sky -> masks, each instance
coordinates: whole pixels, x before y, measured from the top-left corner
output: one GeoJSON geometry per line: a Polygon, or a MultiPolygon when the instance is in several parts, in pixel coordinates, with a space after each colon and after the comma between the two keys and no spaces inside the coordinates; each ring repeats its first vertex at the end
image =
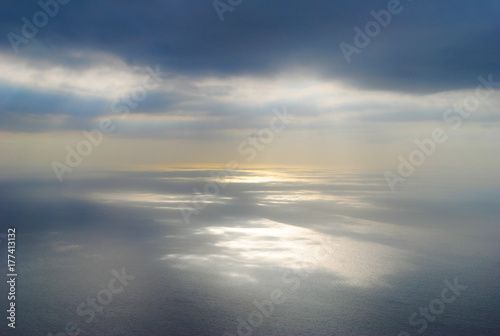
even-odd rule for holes
{"type": "Polygon", "coordinates": [[[88,170],[131,170],[158,169],[178,165],[189,167],[237,161],[247,165],[324,167],[336,170],[364,169],[395,172],[400,164],[399,156],[406,158],[416,149],[415,140],[431,139],[434,128],[444,129],[446,140],[435,148],[438,154],[428,158],[416,174],[435,171],[494,172],[500,167],[498,159],[500,115],[498,111],[500,79],[498,1],[439,1],[372,1],[354,2],[310,1],[277,2],[259,1],[234,1],[232,5],[215,1],[150,1],[146,4],[135,1],[66,1],[56,2],[15,1],[1,3],[0,76],[0,169],[4,178],[25,172],[56,176],[54,166],[56,162],[72,170],[66,177],[88,170]],[[240,145],[269,126],[277,110],[291,115],[290,120],[251,160],[244,154],[250,145],[240,145]],[[88,139],[83,133],[99,129],[103,121],[108,132],[94,138],[95,142],[75,168],[67,163],[68,147],[78,152],[77,144],[88,139]],[[463,104],[485,80],[491,87],[481,89],[484,97],[472,110],[460,113],[452,107],[463,104]]]}

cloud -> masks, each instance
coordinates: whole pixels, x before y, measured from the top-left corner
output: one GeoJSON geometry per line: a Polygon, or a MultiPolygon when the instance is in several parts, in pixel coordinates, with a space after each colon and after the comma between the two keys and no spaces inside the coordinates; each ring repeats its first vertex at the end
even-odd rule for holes
{"type": "MultiPolygon", "coordinates": [[[[26,156],[20,162],[32,162],[39,166],[64,156],[64,148],[82,140],[81,131],[97,128],[101,118],[111,117],[116,128],[106,137],[105,148],[88,158],[93,166],[106,165],[113,161],[135,165],[140,158],[146,164],[159,164],[163,157],[171,163],[224,160],[249,135],[268,125],[273,109],[286,107],[297,117],[284,136],[263,157],[281,164],[303,162],[336,164],[361,160],[372,167],[397,158],[404,145],[397,144],[428,133],[431,123],[442,123],[443,112],[472,92],[478,84],[477,77],[490,75],[499,82],[498,62],[499,48],[494,39],[500,29],[494,14],[499,5],[493,1],[471,4],[464,1],[432,3],[402,1],[403,10],[348,65],[339,47],[340,42],[353,43],[355,25],[361,27],[373,19],[370,10],[382,10],[387,3],[371,1],[361,4],[318,1],[273,2],[245,1],[220,21],[210,1],[150,1],[148,5],[126,0],[118,4],[95,1],[67,3],[19,54],[14,54],[7,38],[0,41],[0,92],[4,98],[0,103],[0,130],[7,132],[43,133],[45,148],[28,145],[28,138],[12,143],[12,134],[3,134],[2,157],[6,158],[27,148],[38,156],[26,156]],[[123,121],[112,108],[143,81],[147,67],[157,66],[169,76],[132,109],[123,121]]],[[[23,15],[30,19],[40,8],[37,4],[21,1],[3,8],[0,30],[6,33],[21,29],[23,15]]],[[[497,92],[466,120],[468,124],[480,124],[491,139],[493,128],[484,127],[499,121],[497,92]]],[[[479,131],[464,127],[461,133],[476,145],[484,145],[487,138],[472,134],[479,131]]],[[[13,167],[13,159],[3,160],[13,167]]]]}
{"type": "MultiPolygon", "coordinates": [[[[353,43],[355,26],[364,27],[372,18],[369,11],[385,9],[386,3],[367,1],[362,4],[324,1],[267,2],[262,0],[243,3],[228,15],[224,22],[220,21],[210,1],[150,1],[147,6],[128,0],[118,4],[96,1],[72,2],[62,8],[46,27],[42,28],[36,37],[43,49],[30,57],[51,58],[70,65],[82,63],[70,54],[75,50],[90,50],[114,55],[133,65],[158,63],[176,73],[191,74],[243,75],[249,73],[268,75],[291,68],[310,69],[329,78],[344,80],[364,88],[384,88],[393,90],[429,92],[473,87],[478,74],[499,73],[500,67],[496,61],[500,55],[500,48],[496,42],[500,27],[497,20],[498,2],[485,1],[478,4],[465,1],[445,1],[438,3],[400,1],[404,9],[351,63],[347,64],[339,47],[340,42],[353,43]]],[[[19,1],[14,4],[4,5],[1,29],[6,35],[9,31],[19,32],[22,24],[21,17],[31,17],[39,8],[29,1],[19,1]]],[[[1,43],[5,51],[10,50],[9,42],[5,37],[1,43]]],[[[37,52],[27,48],[28,53],[37,52]]]]}

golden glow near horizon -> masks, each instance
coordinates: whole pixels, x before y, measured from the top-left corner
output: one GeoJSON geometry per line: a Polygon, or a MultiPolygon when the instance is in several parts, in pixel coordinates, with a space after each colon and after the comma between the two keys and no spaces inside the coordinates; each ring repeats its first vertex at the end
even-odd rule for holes
{"type": "MultiPolygon", "coordinates": [[[[144,70],[137,66],[128,67],[122,59],[108,55],[81,52],[75,56],[94,60],[86,66],[71,68],[46,61],[35,61],[1,54],[0,83],[12,88],[11,99],[22,99],[23,90],[16,92],[16,87],[41,95],[62,96],[70,114],[52,111],[26,112],[19,114],[7,111],[4,115],[5,122],[18,121],[12,125],[35,125],[44,131],[3,130],[0,135],[0,166],[3,175],[20,168],[40,170],[54,161],[63,162],[66,155],[65,145],[73,147],[85,138],[81,133],[97,127],[101,119],[108,117],[113,121],[114,131],[106,135],[101,146],[95,148],[78,170],[141,170],[145,167],[168,167],[176,165],[198,167],[203,164],[223,164],[234,159],[246,167],[259,166],[326,167],[332,169],[387,169],[396,167],[398,156],[414,149],[413,139],[427,137],[432,129],[442,124],[443,111],[472,94],[473,90],[450,91],[438,94],[414,95],[354,88],[339,81],[326,80],[304,71],[284,72],[271,78],[250,75],[222,77],[194,75],[170,75],[142,101],[138,101],[125,118],[120,118],[111,108],[113,100],[128,92],[134,92],[144,75],[144,70]],[[277,134],[251,162],[238,150],[240,143],[268,125],[274,109],[281,109],[284,105],[295,118],[282,133],[277,134]],[[38,154],[16,158],[13,152],[38,154]],[[78,116],[70,115],[74,107],[83,109],[78,116]]],[[[491,143],[499,143],[500,136],[494,127],[484,127],[482,122],[498,116],[499,94],[495,91],[458,132],[455,140],[446,144],[446,150],[434,158],[433,166],[442,169],[455,165],[459,153],[461,166],[480,164],[493,170],[499,165],[492,157],[497,148],[491,143]],[[479,147],[485,151],[474,150],[479,147]]]]}

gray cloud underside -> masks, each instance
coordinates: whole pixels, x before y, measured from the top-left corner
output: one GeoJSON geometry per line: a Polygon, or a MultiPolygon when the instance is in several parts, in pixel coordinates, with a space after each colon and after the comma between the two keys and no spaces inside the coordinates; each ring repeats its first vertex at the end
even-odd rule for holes
{"type": "MultiPolygon", "coordinates": [[[[360,87],[418,92],[427,92],[474,87],[478,75],[500,72],[498,37],[500,30],[498,18],[500,7],[497,1],[483,1],[479,3],[466,1],[414,2],[402,1],[403,11],[392,17],[392,22],[358,55],[353,55],[351,64],[347,64],[339,47],[340,42],[353,44],[354,26],[362,27],[372,19],[369,11],[387,9],[387,1],[342,2],[320,1],[295,1],[291,2],[245,1],[231,12],[226,12],[224,22],[219,20],[211,1],[151,1],[146,4],[129,0],[115,3],[97,1],[73,2],[61,7],[58,14],[35,37],[45,50],[29,56],[50,58],[74,66],[84,66],[88,60],[65,56],[64,50],[73,49],[103,51],[117,55],[131,64],[159,64],[177,73],[229,75],[251,73],[272,74],[290,67],[304,67],[315,71],[328,78],[342,79],[360,87]]],[[[40,9],[33,0],[1,4],[1,30],[4,36],[10,31],[20,33],[22,16],[30,17],[40,9]]],[[[5,50],[10,50],[10,43],[5,36],[0,43],[5,50]]]]}
{"type": "MultiPolygon", "coordinates": [[[[352,62],[348,65],[339,47],[342,41],[353,45],[354,26],[362,27],[372,19],[369,11],[386,9],[387,2],[366,1],[362,2],[297,1],[287,2],[245,1],[231,12],[226,12],[224,22],[220,21],[211,1],[149,1],[147,5],[133,1],[114,3],[94,1],[72,2],[60,7],[58,12],[27,46],[21,46],[19,56],[43,67],[59,66],[76,71],[88,69],[105,61],[100,53],[115,55],[131,66],[153,66],[158,64],[174,78],[196,78],[200,76],[228,76],[250,75],[256,80],[272,77],[284,71],[311,71],[327,80],[336,80],[365,89],[400,91],[418,95],[433,92],[475,88],[478,75],[492,74],[498,80],[500,50],[498,39],[500,31],[498,1],[485,1],[478,4],[465,1],[442,1],[438,3],[401,1],[402,13],[393,16],[390,24],[359,54],[352,55],[352,62]]],[[[124,126],[116,131],[125,130],[129,136],[163,137],[165,127],[179,129],[177,137],[191,136],[191,131],[237,130],[242,127],[259,128],[262,124],[252,116],[286,105],[286,101],[277,101],[266,104],[258,111],[254,107],[221,100],[228,87],[202,88],[181,81],[185,87],[173,92],[154,91],[130,113],[201,116],[197,121],[174,121],[168,124],[124,126]]],[[[0,104],[0,129],[10,131],[80,130],[95,127],[97,116],[112,115],[111,107],[112,99],[81,97],[73,94],[12,87],[5,83],[0,89],[3,98],[0,104]],[[43,119],[45,115],[68,117],[57,120],[43,119]]],[[[22,16],[30,19],[40,8],[33,0],[0,5],[0,30],[4,37],[0,41],[4,53],[13,53],[7,34],[12,32],[21,34],[22,16]]],[[[375,122],[441,120],[442,111],[412,111],[388,106],[386,111],[361,117],[358,121],[375,122]]],[[[292,106],[297,113],[319,116],[324,112],[307,102],[292,106]]],[[[497,116],[480,116],[474,121],[485,122],[499,121],[497,116]]],[[[360,106],[350,105],[338,106],[339,111],[357,110],[360,106]]],[[[322,121],[316,127],[324,127],[330,123],[322,121]]]]}

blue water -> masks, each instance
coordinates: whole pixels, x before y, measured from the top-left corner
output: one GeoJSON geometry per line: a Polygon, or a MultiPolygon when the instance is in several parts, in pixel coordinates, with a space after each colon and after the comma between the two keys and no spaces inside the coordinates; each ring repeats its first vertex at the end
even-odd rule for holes
{"type": "MultiPolygon", "coordinates": [[[[276,169],[272,170],[242,170],[220,182],[218,195],[203,195],[203,189],[212,179],[208,170],[94,174],[60,184],[52,179],[34,178],[0,183],[2,234],[9,225],[17,228],[17,264],[18,268],[16,329],[7,328],[5,316],[0,327],[0,335],[55,335],[74,323],[79,335],[385,335],[500,335],[500,315],[499,192],[493,187],[463,185],[447,182],[410,181],[396,193],[390,193],[381,174],[276,169]],[[192,208],[193,188],[201,191],[199,206],[204,207],[186,223],[179,208],[192,208]],[[110,282],[121,269],[131,278],[126,286],[113,282],[123,290],[107,298],[110,282]],[[454,295],[453,302],[444,303],[440,293],[455,280],[465,288],[454,295]],[[99,294],[104,303],[91,308],[87,300],[99,294]],[[420,307],[429,309],[430,303],[432,312],[428,320],[419,313],[420,307]],[[408,319],[417,312],[412,325],[408,319]]],[[[4,250],[0,255],[2,273],[6,275],[4,250]]],[[[1,294],[2,311],[7,309],[7,295],[1,294]]],[[[6,294],[6,283],[0,289],[6,294]]],[[[7,248],[3,240],[0,249],[7,248]]]]}

